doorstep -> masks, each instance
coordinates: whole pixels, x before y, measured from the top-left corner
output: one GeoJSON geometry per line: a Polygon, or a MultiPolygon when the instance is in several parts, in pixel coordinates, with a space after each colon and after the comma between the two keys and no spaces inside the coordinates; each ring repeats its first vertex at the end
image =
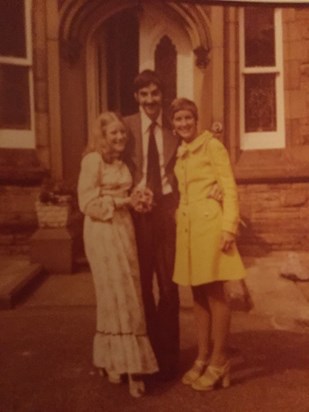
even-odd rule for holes
{"type": "Polygon", "coordinates": [[[10,256],[11,257],[4,256],[0,256],[0,309],[12,309],[16,303],[36,280],[38,280],[44,273],[42,265],[37,263],[31,263],[26,257],[10,256]]]}

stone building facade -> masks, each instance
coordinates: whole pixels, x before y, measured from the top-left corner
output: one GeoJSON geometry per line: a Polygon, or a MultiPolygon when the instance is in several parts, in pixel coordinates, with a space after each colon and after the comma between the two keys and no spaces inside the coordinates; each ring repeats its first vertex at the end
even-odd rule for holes
{"type": "Polygon", "coordinates": [[[29,238],[37,226],[34,205],[42,179],[46,176],[76,180],[82,151],[91,135],[91,125],[99,112],[108,108],[116,109],[128,114],[136,109],[132,95],[132,80],[139,69],[150,68],[158,70],[166,83],[168,100],[175,95],[193,98],[199,107],[202,128],[212,129],[228,148],[239,187],[241,214],[245,226],[241,227],[239,241],[245,253],[273,250],[306,250],[308,245],[309,189],[309,5],[295,5],[272,7],[259,4],[250,7],[217,2],[210,5],[205,1],[97,0],[12,0],[3,10],[9,24],[2,26],[1,38],[7,38],[0,50],[0,140],[0,251],[27,252],[29,238]],[[25,5],[20,13],[15,11],[21,4],[25,5]]]}

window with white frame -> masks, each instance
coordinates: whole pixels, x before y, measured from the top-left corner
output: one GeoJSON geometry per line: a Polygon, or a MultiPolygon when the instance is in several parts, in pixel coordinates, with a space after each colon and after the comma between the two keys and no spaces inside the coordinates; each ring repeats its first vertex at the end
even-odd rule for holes
{"type": "Polygon", "coordinates": [[[248,6],[240,10],[240,147],[244,150],[280,148],[285,147],[284,112],[283,71],[281,10],[270,7],[264,7],[258,6],[254,7],[248,6]]]}
{"type": "Polygon", "coordinates": [[[0,16],[0,148],[31,148],[35,147],[33,111],[32,49],[31,44],[31,0],[0,0],[1,9],[0,16]]]}

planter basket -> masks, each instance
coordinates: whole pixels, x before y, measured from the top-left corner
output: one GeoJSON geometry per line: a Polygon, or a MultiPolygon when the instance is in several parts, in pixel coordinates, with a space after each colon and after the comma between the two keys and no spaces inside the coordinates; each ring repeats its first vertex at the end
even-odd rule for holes
{"type": "Polygon", "coordinates": [[[37,201],[35,204],[36,211],[38,222],[39,228],[57,228],[66,227],[69,223],[70,218],[71,214],[71,204],[67,203],[59,204],[48,204],[37,201]]]}

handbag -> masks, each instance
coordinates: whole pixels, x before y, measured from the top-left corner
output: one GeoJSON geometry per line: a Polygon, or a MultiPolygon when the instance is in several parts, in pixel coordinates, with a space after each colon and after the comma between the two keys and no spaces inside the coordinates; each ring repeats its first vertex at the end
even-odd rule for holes
{"type": "Polygon", "coordinates": [[[232,310],[237,311],[248,312],[253,309],[254,306],[252,298],[246,283],[242,278],[237,280],[230,280],[224,282],[224,293],[229,306],[232,310]]]}

